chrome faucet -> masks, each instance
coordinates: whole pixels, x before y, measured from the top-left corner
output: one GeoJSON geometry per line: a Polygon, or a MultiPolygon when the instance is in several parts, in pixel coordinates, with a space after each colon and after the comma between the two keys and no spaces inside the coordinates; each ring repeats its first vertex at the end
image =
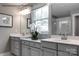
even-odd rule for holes
{"type": "Polygon", "coordinates": [[[66,34],[62,34],[61,39],[63,40],[67,40],[67,35],[66,34]]]}

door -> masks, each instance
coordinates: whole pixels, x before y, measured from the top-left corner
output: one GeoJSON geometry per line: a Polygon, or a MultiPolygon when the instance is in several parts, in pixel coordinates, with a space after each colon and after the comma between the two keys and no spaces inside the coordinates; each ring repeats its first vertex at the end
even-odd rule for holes
{"type": "Polygon", "coordinates": [[[44,48],[42,52],[42,55],[45,56],[56,56],[57,52],[56,54],[56,50],[52,50],[45,48],[44,48]]]}
{"type": "Polygon", "coordinates": [[[12,38],[11,43],[11,53],[15,54],[13,55],[18,55],[19,57],[20,53],[20,41],[14,40],[12,38]]]}
{"type": "Polygon", "coordinates": [[[30,56],[30,50],[29,46],[23,45],[22,43],[22,56],[30,56]]]}
{"type": "Polygon", "coordinates": [[[11,47],[10,45],[11,49],[11,53],[13,53],[14,49],[14,40],[11,40],[11,47]]]}
{"type": "Polygon", "coordinates": [[[31,56],[41,56],[41,49],[39,49],[31,47],[31,56]]]}

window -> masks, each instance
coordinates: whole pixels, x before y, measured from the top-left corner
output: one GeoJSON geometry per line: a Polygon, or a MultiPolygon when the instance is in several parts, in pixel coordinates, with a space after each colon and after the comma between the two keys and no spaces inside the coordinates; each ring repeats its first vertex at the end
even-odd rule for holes
{"type": "Polygon", "coordinates": [[[32,23],[34,23],[37,28],[37,31],[42,34],[47,34],[48,32],[48,5],[44,6],[35,10],[32,11],[32,23]]]}

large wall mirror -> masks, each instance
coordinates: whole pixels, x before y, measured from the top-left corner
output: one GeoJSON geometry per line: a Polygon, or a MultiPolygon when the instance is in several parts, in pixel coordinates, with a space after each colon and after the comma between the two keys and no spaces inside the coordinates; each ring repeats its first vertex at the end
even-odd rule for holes
{"type": "Polygon", "coordinates": [[[29,34],[31,30],[30,30],[29,26],[28,28],[30,22],[32,23],[30,24],[35,24],[36,28],[37,26],[37,31],[42,35],[40,36],[44,36],[41,34],[48,35],[48,11],[49,13],[48,9],[48,5],[45,3],[39,3],[37,4],[33,4],[33,6],[31,8],[31,13],[30,14],[22,15],[21,14],[20,20],[21,18],[21,22],[20,25],[21,23],[20,29],[20,33],[24,33],[29,34]]]}
{"type": "Polygon", "coordinates": [[[71,36],[79,36],[79,24],[78,26],[79,22],[79,15],[78,17],[79,13],[79,9],[78,11],[79,7],[78,6],[79,4],[73,3],[52,3],[51,6],[51,19],[52,25],[51,23],[52,27],[51,25],[52,29],[51,31],[52,35],[60,35],[65,34],[71,36]],[[74,10],[75,10],[75,11],[74,12],[74,10]]]}
{"type": "Polygon", "coordinates": [[[30,34],[30,27],[29,29],[30,23],[30,14],[26,15],[20,15],[20,33],[23,34],[30,34]]]}
{"type": "Polygon", "coordinates": [[[47,34],[48,32],[48,6],[46,5],[44,6],[43,6],[39,8],[32,11],[31,15],[32,23],[35,24],[36,28],[37,26],[37,31],[42,34],[47,34]]]}
{"type": "Polygon", "coordinates": [[[55,35],[60,35],[64,34],[68,35],[72,35],[72,22],[71,17],[64,17],[60,18],[52,18],[56,21],[52,21],[52,34],[55,35]]]}
{"type": "Polygon", "coordinates": [[[65,34],[71,36],[73,35],[78,36],[79,35],[78,31],[79,32],[78,28],[79,30],[78,24],[79,20],[78,22],[79,16],[72,16],[73,14],[72,10],[73,12],[73,10],[77,10],[79,7],[78,8],[79,4],[71,3],[51,3],[48,5],[49,4],[40,3],[42,4],[36,3],[38,4],[34,4],[32,7],[31,13],[29,18],[29,15],[22,15],[21,20],[21,33],[30,33],[30,30],[27,26],[28,22],[27,24],[27,18],[32,20],[31,21],[31,22],[36,25],[37,29],[38,32],[42,34],[47,34],[56,35],[60,35],[65,34]],[[25,20],[22,20],[23,19],[25,20]]]}

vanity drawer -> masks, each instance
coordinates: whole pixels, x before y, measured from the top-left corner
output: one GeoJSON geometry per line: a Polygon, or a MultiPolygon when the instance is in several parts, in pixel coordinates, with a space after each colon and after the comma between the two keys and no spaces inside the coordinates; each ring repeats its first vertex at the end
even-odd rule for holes
{"type": "Polygon", "coordinates": [[[56,56],[57,55],[57,51],[55,50],[48,49],[46,48],[42,48],[43,50],[42,51],[42,55],[45,56],[56,56]]]}
{"type": "Polygon", "coordinates": [[[20,41],[15,40],[11,40],[11,46],[10,44],[11,49],[16,48],[20,48],[20,41]]]}
{"type": "Polygon", "coordinates": [[[77,46],[68,45],[62,44],[58,44],[58,50],[63,51],[65,51],[73,54],[77,54],[77,46]]]}
{"type": "Polygon", "coordinates": [[[15,40],[20,40],[20,38],[18,37],[10,37],[10,39],[15,40]]]}
{"type": "Polygon", "coordinates": [[[40,48],[41,48],[41,43],[35,43],[35,47],[40,48]]]}
{"type": "Polygon", "coordinates": [[[77,56],[77,54],[73,54],[65,52],[58,51],[58,56],[77,56]]]}
{"type": "Polygon", "coordinates": [[[30,42],[30,46],[34,47],[41,48],[41,44],[36,42],[30,42]]]}
{"type": "Polygon", "coordinates": [[[26,45],[30,45],[30,42],[25,40],[22,40],[22,44],[26,45]]]}
{"type": "Polygon", "coordinates": [[[58,44],[50,42],[42,41],[42,47],[44,47],[52,49],[56,49],[57,45],[58,44]]]}
{"type": "Polygon", "coordinates": [[[16,55],[16,56],[20,56],[20,50],[16,48],[17,49],[14,49],[12,53],[16,55]]]}

